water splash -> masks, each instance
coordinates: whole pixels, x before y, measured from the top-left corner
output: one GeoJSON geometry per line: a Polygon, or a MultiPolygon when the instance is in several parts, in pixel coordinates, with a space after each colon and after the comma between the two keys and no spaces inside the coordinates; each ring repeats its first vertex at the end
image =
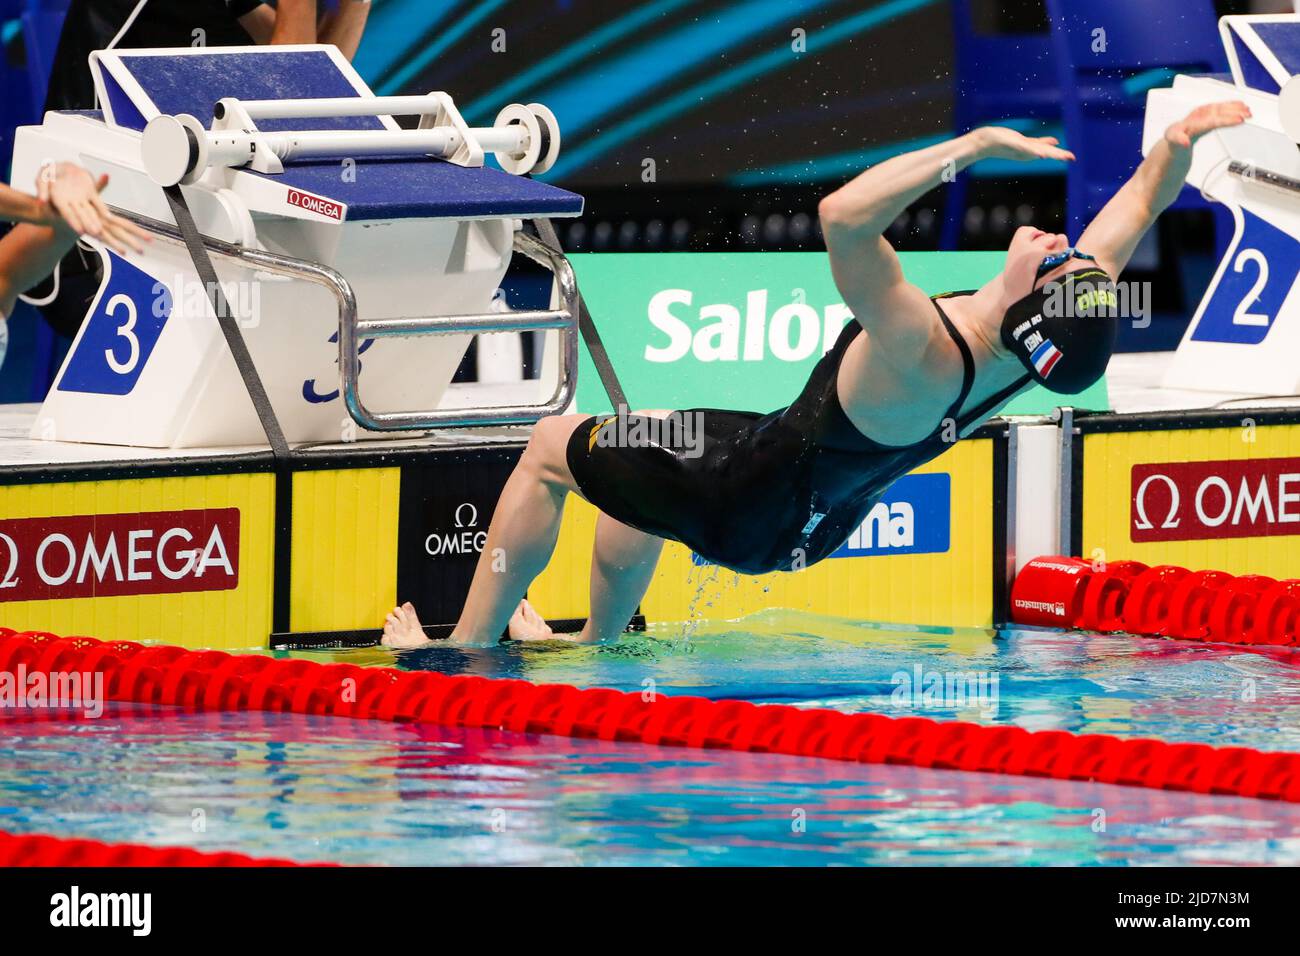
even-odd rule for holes
{"type": "MultiPolygon", "coordinates": [[[[674,643],[674,652],[689,652],[692,639],[699,628],[704,618],[700,604],[710,586],[717,582],[721,569],[720,565],[707,565],[690,568],[687,577],[687,585],[695,583],[695,590],[688,607],[681,629],[674,643]]],[[[711,600],[704,604],[705,608],[713,606],[711,600]]]]}

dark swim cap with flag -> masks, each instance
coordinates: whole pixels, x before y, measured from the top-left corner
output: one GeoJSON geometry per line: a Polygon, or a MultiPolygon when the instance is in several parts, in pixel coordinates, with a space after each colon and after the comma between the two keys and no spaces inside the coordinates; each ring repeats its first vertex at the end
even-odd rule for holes
{"type": "Polygon", "coordinates": [[[1117,297],[1114,282],[1107,273],[1097,267],[1087,267],[1067,273],[1035,290],[1011,306],[1004,316],[1001,333],[1003,342],[1022,363],[1033,380],[1054,392],[1068,394],[1080,393],[1099,380],[1105,371],[1114,348],[1118,325],[1117,297]]]}

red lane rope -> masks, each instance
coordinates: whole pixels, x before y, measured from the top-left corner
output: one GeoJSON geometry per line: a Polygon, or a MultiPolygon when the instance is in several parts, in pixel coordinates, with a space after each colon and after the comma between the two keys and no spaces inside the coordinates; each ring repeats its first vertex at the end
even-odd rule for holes
{"type": "Polygon", "coordinates": [[[289,860],[257,858],[234,852],[204,852],[185,847],[160,848],[136,844],[108,843],[86,839],[67,839],[44,835],[14,835],[0,831],[0,867],[294,867],[302,865],[289,860]]]}
{"type": "Polygon", "coordinates": [[[417,722],[665,745],[782,753],[851,761],[1045,777],[1300,802],[1300,755],[1058,731],[1029,732],[1023,729],[914,717],[903,718],[689,697],[643,696],[619,691],[370,667],[145,645],[0,630],[0,671],[102,673],[108,699],[206,709],[287,711],[345,717],[417,722]]]}
{"type": "Polygon", "coordinates": [[[1015,623],[1100,631],[1121,631],[1136,634],[1253,646],[1300,647],[1300,579],[1277,580],[1263,575],[1236,576],[1215,570],[1193,572],[1175,565],[1148,566],[1139,562],[1125,561],[1096,566],[1076,557],[1046,556],[1033,559],[1018,574],[1012,588],[1011,617],[1015,623]]]}

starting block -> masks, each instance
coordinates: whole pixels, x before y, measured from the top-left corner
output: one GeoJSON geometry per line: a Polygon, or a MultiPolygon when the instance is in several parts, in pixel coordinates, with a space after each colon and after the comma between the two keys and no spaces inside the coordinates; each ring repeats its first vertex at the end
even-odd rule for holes
{"type": "Polygon", "coordinates": [[[32,438],[165,448],[265,444],[265,433],[162,190],[178,183],[287,441],[301,443],[442,427],[530,422],[569,405],[576,371],[577,287],[564,256],[521,230],[524,221],[581,215],[582,197],[525,177],[549,168],[561,147],[556,119],[541,104],[507,106],[491,128],[470,129],[448,95],[376,98],[336,48],[322,45],[207,49],[123,50],[93,53],[90,63],[103,111],[49,113],[42,125],[17,131],[13,184],[32,191],[44,163],[67,160],[111,177],[104,200],[156,236],[143,254],[123,257],[99,247],[105,279],[33,426],[32,438]],[[530,405],[451,410],[437,407],[473,334],[553,329],[559,341],[557,382],[550,400],[530,405]],[[502,313],[492,302],[515,250],[539,262],[556,276],[552,310],[502,313]],[[403,129],[393,117],[419,116],[419,128],[403,129]],[[483,166],[487,152],[494,153],[505,172],[483,166]]]}
{"type": "Polygon", "coordinates": [[[1210,132],[1197,142],[1187,182],[1230,209],[1236,224],[1234,237],[1197,309],[1163,381],[1164,387],[1252,396],[1288,396],[1300,392],[1300,281],[1300,75],[1300,15],[1223,17],[1219,27],[1232,72],[1230,77],[1177,76],[1172,87],[1149,92],[1144,133],[1144,153],[1162,138],[1168,126],[1203,104],[1233,100],[1245,101],[1254,115],[1243,125],[1210,132]]]}

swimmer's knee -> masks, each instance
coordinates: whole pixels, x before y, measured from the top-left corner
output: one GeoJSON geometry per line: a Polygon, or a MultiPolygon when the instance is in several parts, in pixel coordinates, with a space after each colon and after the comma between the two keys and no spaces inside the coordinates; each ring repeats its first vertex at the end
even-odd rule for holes
{"type": "Polygon", "coordinates": [[[534,427],[524,452],[524,460],[534,466],[544,464],[566,453],[568,437],[572,434],[575,422],[569,420],[578,416],[549,416],[538,421],[534,427]]]}
{"type": "Polygon", "coordinates": [[[567,446],[574,429],[586,416],[570,415],[566,416],[549,416],[537,422],[517,467],[533,474],[541,481],[550,484],[570,485],[572,481],[567,462],[567,446]]]}

